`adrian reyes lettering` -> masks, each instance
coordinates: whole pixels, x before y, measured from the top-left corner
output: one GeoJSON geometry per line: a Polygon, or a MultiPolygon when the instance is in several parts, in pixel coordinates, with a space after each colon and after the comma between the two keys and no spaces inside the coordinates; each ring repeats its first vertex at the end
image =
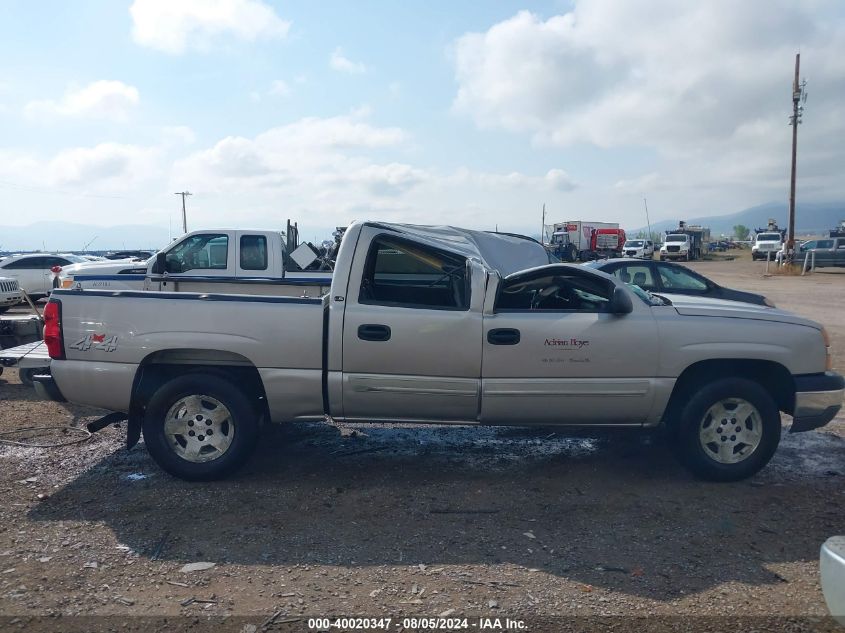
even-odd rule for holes
{"type": "Polygon", "coordinates": [[[573,338],[568,339],[546,338],[544,345],[546,347],[554,347],[569,350],[579,350],[590,345],[590,340],[584,340],[573,338]]]}

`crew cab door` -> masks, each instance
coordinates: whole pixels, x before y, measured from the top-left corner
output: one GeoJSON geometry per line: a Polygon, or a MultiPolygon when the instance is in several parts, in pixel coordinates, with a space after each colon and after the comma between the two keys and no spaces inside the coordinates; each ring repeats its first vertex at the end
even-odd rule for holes
{"type": "Polygon", "coordinates": [[[501,281],[495,291],[488,283],[484,320],[481,422],[487,424],[525,423],[574,425],[589,424],[641,424],[649,417],[655,393],[658,353],[656,324],[647,305],[634,295],[632,312],[620,315],[609,313],[614,283],[605,276],[571,266],[552,265],[512,275],[501,281]]]}
{"type": "Polygon", "coordinates": [[[343,416],[347,419],[477,422],[481,361],[481,311],[484,276],[483,269],[461,257],[422,243],[405,239],[382,229],[366,226],[361,231],[351,268],[343,318],[342,391],[343,416]]]}

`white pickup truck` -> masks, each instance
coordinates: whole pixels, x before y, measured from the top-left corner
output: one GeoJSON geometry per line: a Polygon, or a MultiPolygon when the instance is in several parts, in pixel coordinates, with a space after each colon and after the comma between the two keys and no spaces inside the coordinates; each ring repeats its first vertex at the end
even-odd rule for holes
{"type": "Polygon", "coordinates": [[[178,292],[263,294],[289,296],[320,296],[326,293],[331,283],[331,271],[305,272],[301,269],[315,256],[309,246],[296,244],[292,246],[286,235],[277,230],[206,229],[189,233],[148,260],[80,264],[64,267],[60,274],[60,284],[62,288],[118,290],[162,290],[178,292]]]}
{"type": "Polygon", "coordinates": [[[618,428],[667,427],[681,461],[700,477],[732,481],[755,474],[773,456],[781,436],[781,411],[793,416],[792,432],[825,426],[841,408],[845,381],[832,371],[828,336],[820,324],[777,309],[734,302],[660,299],[597,270],[570,264],[550,264],[543,245],[528,238],[458,229],[363,222],[353,224],[343,238],[329,295],[319,298],[156,292],[55,290],[45,310],[45,340],[52,358],[51,374],[34,377],[40,394],[115,411],[90,427],[95,430],[117,419],[128,418],[128,446],[135,444],[143,430],[147,450],[164,470],[188,480],[212,479],[229,474],[246,460],[256,444],[261,423],[333,418],[354,421],[618,428]]]}

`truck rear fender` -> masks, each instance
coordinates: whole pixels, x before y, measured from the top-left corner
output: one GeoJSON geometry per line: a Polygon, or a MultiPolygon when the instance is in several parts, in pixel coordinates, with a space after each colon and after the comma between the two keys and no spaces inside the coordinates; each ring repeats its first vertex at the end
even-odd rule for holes
{"type": "Polygon", "coordinates": [[[148,402],[156,390],[171,379],[191,373],[213,374],[233,383],[243,390],[254,404],[257,414],[265,420],[269,420],[269,412],[263,383],[255,365],[245,357],[229,351],[204,349],[173,349],[154,352],[145,357],[139,366],[133,383],[127,430],[127,449],[135,445],[140,438],[141,426],[148,402]]]}
{"type": "Polygon", "coordinates": [[[681,373],[675,384],[663,417],[664,424],[670,425],[679,418],[680,410],[698,389],[713,380],[732,377],[739,377],[756,381],[764,387],[776,401],[778,409],[791,415],[794,410],[796,389],[794,378],[786,367],[773,361],[761,360],[719,359],[710,359],[693,363],[681,373]]]}

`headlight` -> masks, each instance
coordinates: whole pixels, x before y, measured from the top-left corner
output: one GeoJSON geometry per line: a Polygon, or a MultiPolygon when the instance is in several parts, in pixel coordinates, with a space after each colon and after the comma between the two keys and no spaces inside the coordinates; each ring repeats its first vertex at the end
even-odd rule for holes
{"type": "Polygon", "coordinates": [[[825,346],[826,358],[826,370],[832,370],[832,359],[830,339],[829,335],[826,328],[822,327],[821,332],[823,340],[825,346]]]}

